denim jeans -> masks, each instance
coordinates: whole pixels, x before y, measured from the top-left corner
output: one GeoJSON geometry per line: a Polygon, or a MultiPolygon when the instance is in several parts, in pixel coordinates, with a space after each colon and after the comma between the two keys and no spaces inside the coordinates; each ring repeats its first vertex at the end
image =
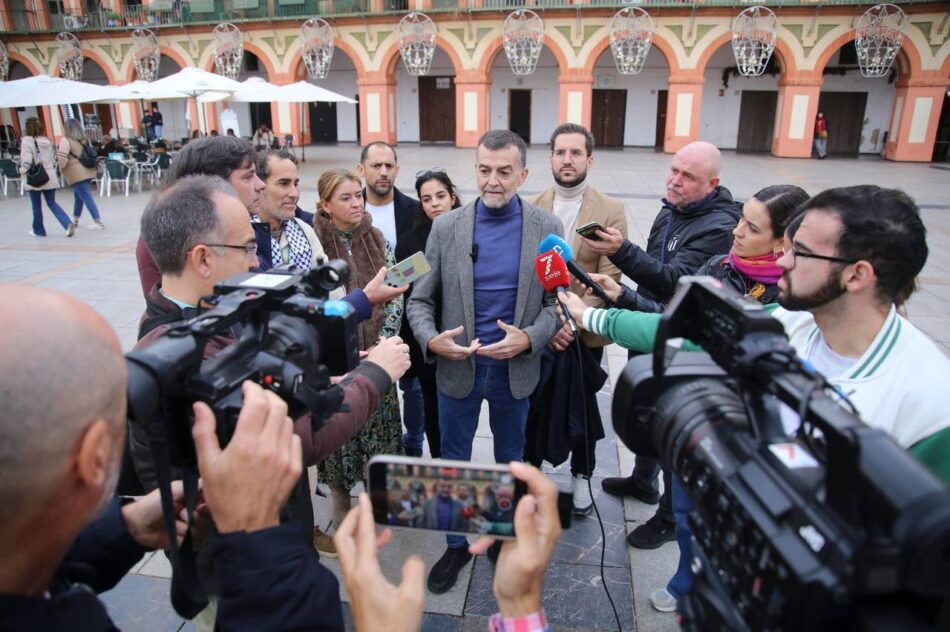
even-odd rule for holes
{"type": "Polygon", "coordinates": [[[92,194],[90,184],[90,180],[73,183],[72,187],[74,196],[74,201],[73,216],[76,221],[80,218],[84,205],[88,208],[91,215],[96,222],[100,222],[100,215],[92,194]]]}
{"type": "MultiPolygon", "coordinates": [[[[440,427],[443,458],[467,461],[471,459],[472,448],[482,402],[488,400],[490,426],[493,434],[494,454],[496,464],[522,460],[525,441],[525,428],[529,406],[529,398],[517,399],[512,396],[509,383],[508,363],[501,365],[486,365],[476,364],[474,386],[468,397],[458,399],[438,393],[440,427]]],[[[466,538],[461,536],[446,536],[449,548],[460,548],[466,546],[466,538]]]]}
{"type": "Polygon", "coordinates": [[[54,215],[65,230],[71,223],[71,221],[63,209],[58,204],[55,199],[55,188],[41,191],[33,190],[28,191],[31,201],[33,216],[33,233],[39,236],[47,236],[43,222],[41,196],[45,199],[47,204],[54,215]]]}
{"type": "Polygon", "coordinates": [[[403,395],[403,421],[406,431],[403,435],[403,441],[405,449],[422,449],[425,435],[425,412],[423,394],[419,380],[414,377],[404,377],[399,380],[399,385],[403,395]]]}
{"type": "Polygon", "coordinates": [[[163,126],[164,125],[154,125],[154,134],[155,138],[160,139],[162,138],[163,126]]]}
{"type": "Polygon", "coordinates": [[[692,559],[691,534],[688,524],[688,514],[693,508],[693,504],[680,480],[675,475],[672,479],[672,508],[676,523],[675,534],[680,553],[679,563],[676,572],[667,585],[667,591],[678,600],[688,593],[693,583],[692,559]]]}

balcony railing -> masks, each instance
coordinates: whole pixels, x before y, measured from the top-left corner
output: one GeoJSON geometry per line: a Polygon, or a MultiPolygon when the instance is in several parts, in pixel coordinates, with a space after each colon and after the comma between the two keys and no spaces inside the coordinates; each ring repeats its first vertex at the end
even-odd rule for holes
{"type": "MultiPolygon", "coordinates": [[[[336,16],[386,14],[401,14],[425,5],[424,11],[434,13],[469,11],[511,11],[524,5],[539,10],[571,7],[596,9],[619,8],[633,5],[643,7],[731,7],[737,10],[750,4],[748,0],[464,0],[376,0],[146,0],[147,5],[138,4],[125,7],[122,11],[102,10],[82,14],[74,13],[49,14],[23,10],[0,10],[1,33],[45,33],[119,30],[141,27],[149,28],[198,24],[216,24],[224,21],[241,22],[260,20],[300,20],[315,16],[331,17],[336,16]]],[[[755,0],[760,4],[777,7],[828,5],[869,5],[870,0],[755,0]]],[[[938,4],[946,0],[913,0],[914,4],[938,4]]],[[[911,0],[892,0],[901,5],[911,4],[911,0]]]]}

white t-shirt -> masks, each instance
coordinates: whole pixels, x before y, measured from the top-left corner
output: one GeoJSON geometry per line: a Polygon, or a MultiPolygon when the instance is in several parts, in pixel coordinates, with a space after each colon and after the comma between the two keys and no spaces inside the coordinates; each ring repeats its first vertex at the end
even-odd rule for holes
{"type": "Polygon", "coordinates": [[[367,202],[364,209],[371,214],[373,218],[373,226],[381,231],[384,237],[389,243],[391,248],[395,248],[397,238],[395,217],[394,200],[383,206],[376,206],[367,202]]]}

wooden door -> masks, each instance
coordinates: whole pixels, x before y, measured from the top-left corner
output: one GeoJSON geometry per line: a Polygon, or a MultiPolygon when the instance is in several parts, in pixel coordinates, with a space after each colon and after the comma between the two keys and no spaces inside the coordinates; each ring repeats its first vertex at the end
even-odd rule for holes
{"type": "Polygon", "coordinates": [[[310,104],[309,111],[309,119],[311,134],[312,142],[334,143],[338,140],[337,117],[337,104],[333,102],[317,102],[310,104]]]}
{"type": "Polygon", "coordinates": [[[249,104],[252,134],[258,130],[261,124],[266,124],[269,129],[273,131],[271,103],[268,102],[262,103],[253,102],[249,104]]]}
{"type": "Polygon", "coordinates": [[[655,141],[654,148],[659,151],[662,151],[665,143],[665,137],[668,101],[668,90],[658,90],[657,95],[657,109],[656,120],[655,141]]]}
{"type": "Polygon", "coordinates": [[[770,152],[772,145],[778,91],[757,91],[743,90],[741,97],[739,119],[739,127],[736,148],[736,152],[770,152]]]}
{"type": "MultiPolygon", "coordinates": [[[[818,111],[823,112],[827,121],[828,139],[827,150],[829,154],[848,156],[857,156],[860,148],[867,98],[867,92],[821,92],[819,99],[818,111]]],[[[814,126],[814,120],[808,123],[814,126]]]]}
{"type": "Polygon", "coordinates": [[[530,136],[531,128],[530,124],[531,116],[531,90],[509,90],[509,130],[514,132],[520,136],[526,143],[530,143],[530,136]]]}
{"type": "Polygon", "coordinates": [[[454,77],[435,77],[423,76],[418,78],[419,109],[420,123],[420,141],[427,142],[450,142],[454,143],[456,134],[456,110],[454,77]]]}
{"type": "Polygon", "coordinates": [[[593,90],[592,101],[592,127],[591,131],[594,137],[596,147],[618,147],[623,146],[627,90],[598,90],[593,90]]]}

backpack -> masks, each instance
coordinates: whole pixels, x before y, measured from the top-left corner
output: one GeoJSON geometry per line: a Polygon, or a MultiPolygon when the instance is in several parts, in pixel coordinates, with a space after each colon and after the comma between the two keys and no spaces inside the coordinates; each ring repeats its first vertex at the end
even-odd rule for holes
{"type": "Polygon", "coordinates": [[[81,165],[87,168],[96,168],[98,160],[98,155],[95,149],[90,144],[82,143],[82,150],[79,156],[76,156],[81,165]]]}

